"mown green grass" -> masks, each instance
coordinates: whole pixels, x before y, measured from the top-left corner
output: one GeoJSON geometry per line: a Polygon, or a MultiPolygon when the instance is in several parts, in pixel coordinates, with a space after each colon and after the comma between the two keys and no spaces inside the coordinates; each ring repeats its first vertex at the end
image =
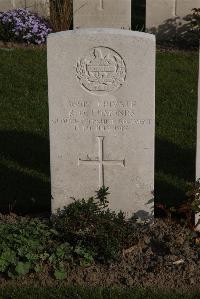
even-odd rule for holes
{"type": "MultiPolygon", "coordinates": [[[[46,51],[25,49],[6,50],[0,49],[0,56],[0,209],[9,210],[21,212],[50,211],[50,185],[48,119],[47,86],[46,51]]],[[[196,131],[197,90],[198,68],[198,54],[193,52],[163,52],[157,53],[156,110],[156,170],[155,193],[156,201],[175,205],[184,199],[187,188],[187,182],[192,182],[195,177],[195,153],[196,131]]]]}
{"type": "Polygon", "coordinates": [[[24,288],[20,289],[16,288],[14,289],[10,289],[0,290],[0,299],[61,299],[181,299],[196,299],[200,298],[200,294],[184,294],[176,292],[165,292],[149,290],[138,289],[122,290],[107,289],[97,288],[93,289],[89,288],[44,288],[24,288]]]}
{"type": "Polygon", "coordinates": [[[30,210],[46,210],[50,208],[50,188],[49,151],[48,124],[48,105],[47,100],[48,96],[47,81],[46,56],[46,51],[40,50],[0,50],[0,143],[0,205],[7,209],[30,210]]]}
{"type": "Polygon", "coordinates": [[[198,74],[198,57],[197,53],[185,53],[181,52],[173,53],[161,53],[157,54],[156,85],[156,170],[155,195],[157,200],[175,205],[182,201],[188,188],[187,183],[195,181],[195,165],[196,143],[197,100],[198,74]]]}

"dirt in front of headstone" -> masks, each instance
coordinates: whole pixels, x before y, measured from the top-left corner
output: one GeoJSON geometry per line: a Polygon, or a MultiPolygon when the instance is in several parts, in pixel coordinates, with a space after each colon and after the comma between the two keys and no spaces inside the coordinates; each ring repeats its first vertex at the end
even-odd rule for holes
{"type": "Polygon", "coordinates": [[[168,290],[174,289],[182,291],[200,290],[200,246],[194,242],[193,233],[188,229],[174,222],[168,221],[156,220],[152,225],[141,225],[137,232],[139,241],[135,246],[125,249],[119,261],[107,265],[95,264],[87,268],[84,268],[78,265],[69,267],[68,277],[62,281],[56,281],[47,266],[44,268],[42,273],[33,273],[14,280],[10,280],[0,277],[0,286],[4,287],[13,286],[26,286],[30,285],[39,286],[65,286],[70,285],[95,286],[128,288],[131,287],[150,287],[168,290]]]}

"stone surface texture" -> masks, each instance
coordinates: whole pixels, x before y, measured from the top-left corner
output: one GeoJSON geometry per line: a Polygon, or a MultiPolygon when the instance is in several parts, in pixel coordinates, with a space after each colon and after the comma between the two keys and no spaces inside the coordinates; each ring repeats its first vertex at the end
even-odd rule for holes
{"type": "Polygon", "coordinates": [[[12,2],[14,1],[10,0],[0,0],[0,12],[9,10],[13,8],[13,3],[12,2]]]}
{"type": "Polygon", "coordinates": [[[74,25],[74,29],[79,28],[91,28],[91,27],[95,28],[97,27],[110,28],[131,29],[131,0],[86,0],[88,1],[82,0],[73,0],[73,7],[74,25]]]}
{"type": "Polygon", "coordinates": [[[81,29],[77,30],[50,34],[48,38],[48,80],[51,166],[52,208],[53,212],[71,202],[72,197],[78,199],[91,197],[103,185],[110,187],[109,203],[111,208],[117,211],[122,210],[129,216],[134,212],[141,218],[150,218],[153,210],[154,166],[154,129],[155,117],[154,113],[155,89],[155,39],[153,35],[126,30],[114,29],[81,29]]]}
{"type": "Polygon", "coordinates": [[[164,39],[162,38],[169,39],[176,35],[183,35],[187,31],[189,31],[188,24],[189,26],[189,17],[192,13],[192,8],[200,8],[200,0],[146,0],[146,30],[151,33],[157,33],[157,38],[164,39]]]}
{"type": "Polygon", "coordinates": [[[6,11],[11,9],[22,8],[26,8],[31,10],[32,11],[37,13],[42,16],[49,16],[49,0],[0,0],[0,11],[6,11]]]}

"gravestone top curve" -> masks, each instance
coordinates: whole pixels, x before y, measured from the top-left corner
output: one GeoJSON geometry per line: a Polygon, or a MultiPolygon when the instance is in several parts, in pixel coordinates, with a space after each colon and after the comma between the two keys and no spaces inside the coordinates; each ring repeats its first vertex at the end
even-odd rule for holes
{"type": "Polygon", "coordinates": [[[144,32],[132,31],[120,29],[110,28],[80,28],[82,29],[77,29],[65,31],[55,32],[57,33],[52,33],[48,35],[48,39],[55,38],[61,38],[85,36],[92,34],[100,34],[105,35],[109,34],[116,35],[121,35],[124,37],[132,37],[144,39],[151,40],[154,42],[155,42],[155,35],[153,34],[146,33],[144,32]]]}

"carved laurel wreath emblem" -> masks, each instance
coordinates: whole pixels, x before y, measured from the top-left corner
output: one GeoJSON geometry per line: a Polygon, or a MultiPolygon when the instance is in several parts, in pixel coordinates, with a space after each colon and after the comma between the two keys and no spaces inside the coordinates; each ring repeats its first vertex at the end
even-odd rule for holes
{"type": "Polygon", "coordinates": [[[125,81],[126,77],[126,67],[123,58],[115,51],[109,48],[105,47],[97,47],[90,50],[87,56],[79,60],[76,66],[76,75],[82,87],[89,92],[97,94],[103,94],[114,91],[121,87],[125,81]]]}

